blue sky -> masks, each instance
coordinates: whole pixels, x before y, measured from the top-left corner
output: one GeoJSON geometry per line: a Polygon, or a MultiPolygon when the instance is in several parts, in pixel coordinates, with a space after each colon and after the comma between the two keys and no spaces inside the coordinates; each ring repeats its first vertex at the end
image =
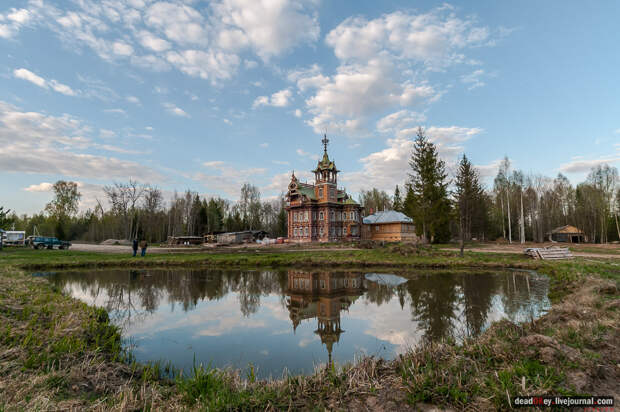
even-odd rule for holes
{"type": "Polygon", "coordinates": [[[496,174],[498,160],[507,155],[516,169],[553,176],[562,171],[575,183],[582,181],[591,167],[604,162],[620,167],[620,32],[617,28],[620,3],[602,0],[594,6],[575,1],[484,2],[264,0],[172,1],[138,0],[4,1],[0,7],[0,204],[22,213],[40,211],[51,197],[50,184],[61,178],[80,182],[84,208],[92,206],[103,185],[132,178],[159,186],[169,195],[176,189],[236,199],[241,185],[247,181],[257,185],[266,199],[284,191],[292,170],[307,180],[321,150],[320,134],[326,130],[331,141],[329,151],[342,172],[338,184],[354,193],[373,186],[390,191],[405,180],[414,129],[423,125],[449,165],[464,151],[487,177],[496,174]]]}

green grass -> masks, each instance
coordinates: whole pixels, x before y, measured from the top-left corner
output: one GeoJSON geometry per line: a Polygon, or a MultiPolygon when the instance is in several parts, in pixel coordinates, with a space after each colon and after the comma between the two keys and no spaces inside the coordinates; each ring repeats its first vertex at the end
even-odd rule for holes
{"type": "Polygon", "coordinates": [[[128,254],[114,254],[72,251],[40,250],[5,248],[0,254],[0,263],[36,270],[78,267],[103,267],[108,266],[129,267],[191,265],[244,266],[248,267],[283,266],[301,265],[308,266],[337,265],[342,266],[405,266],[428,267],[504,267],[535,268],[540,265],[522,256],[513,254],[491,254],[467,252],[464,258],[460,258],[456,252],[442,251],[436,248],[416,248],[394,245],[374,249],[354,250],[326,250],[297,251],[293,249],[286,251],[243,249],[227,251],[200,252],[190,253],[185,252],[165,254],[148,254],[144,257],[132,257],[128,254]]]}

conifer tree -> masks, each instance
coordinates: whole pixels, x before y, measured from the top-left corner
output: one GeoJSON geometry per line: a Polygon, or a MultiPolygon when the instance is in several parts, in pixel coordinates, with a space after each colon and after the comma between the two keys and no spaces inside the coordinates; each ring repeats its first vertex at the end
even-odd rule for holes
{"type": "Polygon", "coordinates": [[[399,187],[400,186],[396,185],[394,193],[393,203],[392,207],[394,211],[402,212],[403,206],[403,202],[401,198],[400,193],[399,187]]]}
{"type": "Polygon", "coordinates": [[[406,205],[412,210],[417,232],[431,242],[449,241],[450,204],[447,194],[447,186],[445,166],[445,162],[440,159],[435,145],[429,140],[422,128],[418,128],[414,145],[414,149],[410,161],[411,173],[409,174],[412,193],[412,205],[406,205]]]}
{"type": "Polygon", "coordinates": [[[477,215],[478,211],[485,211],[484,202],[485,204],[484,192],[481,186],[478,173],[467,157],[464,154],[459,162],[455,185],[456,189],[455,194],[459,220],[459,232],[461,255],[463,256],[464,242],[471,239],[472,227],[475,220],[480,220],[477,215]]]}

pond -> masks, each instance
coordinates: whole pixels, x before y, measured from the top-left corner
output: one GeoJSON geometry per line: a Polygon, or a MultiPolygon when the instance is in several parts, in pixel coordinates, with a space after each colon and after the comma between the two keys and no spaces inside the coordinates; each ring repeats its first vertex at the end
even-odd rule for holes
{"type": "Polygon", "coordinates": [[[138,361],[163,361],[185,370],[196,364],[246,369],[252,363],[258,377],[281,377],[283,373],[308,374],[318,365],[333,361],[342,365],[360,355],[373,355],[391,359],[425,339],[438,340],[448,338],[459,340],[480,334],[494,321],[504,318],[520,323],[541,316],[550,307],[547,278],[534,272],[523,271],[495,272],[441,272],[426,270],[392,273],[371,273],[360,271],[322,271],[280,270],[238,271],[170,269],[146,269],[142,270],[93,270],[56,272],[49,275],[50,281],[69,294],[89,304],[106,308],[113,323],[121,328],[124,338],[138,361]]]}

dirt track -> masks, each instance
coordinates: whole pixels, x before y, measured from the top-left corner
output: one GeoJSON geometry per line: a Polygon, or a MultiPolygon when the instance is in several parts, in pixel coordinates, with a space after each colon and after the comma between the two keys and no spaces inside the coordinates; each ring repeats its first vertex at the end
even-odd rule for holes
{"type": "MultiPolygon", "coordinates": [[[[488,244],[483,244],[479,247],[466,247],[464,251],[469,251],[485,253],[506,253],[523,254],[523,249],[532,247],[535,248],[540,248],[553,246],[558,247],[569,247],[573,255],[577,257],[602,258],[609,259],[620,259],[620,245],[614,244],[605,244],[601,245],[597,244],[569,245],[554,243],[542,243],[508,244],[488,244]],[[596,248],[597,252],[587,251],[580,251],[581,247],[592,250],[596,248]]],[[[459,251],[460,249],[456,247],[444,248],[444,250],[459,251]]]]}

